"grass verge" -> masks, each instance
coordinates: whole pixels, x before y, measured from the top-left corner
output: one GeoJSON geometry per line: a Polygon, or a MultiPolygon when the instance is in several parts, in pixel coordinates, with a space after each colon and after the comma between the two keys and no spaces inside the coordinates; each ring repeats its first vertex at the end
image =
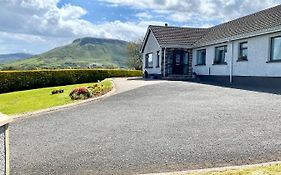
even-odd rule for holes
{"type": "Polygon", "coordinates": [[[184,175],[281,175],[281,164],[276,164],[272,165],[269,165],[256,167],[244,168],[232,170],[214,171],[209,172],[191,173],[181,174],[184,175]]]}
{"type": "MultiPolygon", "coordinates": [[[[31,112],[39,110],[46,109],[52,107],[59,106],[75,102],[75,101],[71,100],[69,96],[69,93],[74,89],[78,87],[86,87],[91,86],[95,83],[87,83],[85,84],[79,84],[63,86],[36,89],[30,90],[20,91],[9,93],[0,94],[0,112],[7,115],[18,114],[27,112],[31,112]],[[59,94],[51,95],[51,91],[53,90],[57,90],[58,89],[63,89],[64,93],[59,94]]],[[[106,79],[98,83],[103,85],[104,90],[111,89],[112,89],[113,85],[112,79],[106,79]]]]}

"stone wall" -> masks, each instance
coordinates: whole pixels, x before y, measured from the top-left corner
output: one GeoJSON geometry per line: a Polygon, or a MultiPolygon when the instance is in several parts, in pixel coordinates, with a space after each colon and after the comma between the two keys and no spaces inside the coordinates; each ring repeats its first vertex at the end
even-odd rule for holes
{"type": "Polygon", "coordinates": [[[11,117],[9,117],[0,113],[0,175],[9,175],[10,170],[9,169],[9,137],[8,124],[12,121],[11,117]]]}
{"type": "Polygon", "coordinates": [[[5,174],[6,166],[6,156],[5,141],[5,126],[1,126],[0,129],[0,175],[4,175],[5,174]]]}

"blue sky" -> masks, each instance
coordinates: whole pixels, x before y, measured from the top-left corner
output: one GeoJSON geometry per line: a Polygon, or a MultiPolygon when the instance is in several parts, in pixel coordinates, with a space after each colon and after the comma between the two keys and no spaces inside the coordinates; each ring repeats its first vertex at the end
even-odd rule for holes
{"type": "Polygon", "coordinates": [[[74,5],[79,6],[87,10],[87,14],[82,18],[93,23],[94,24],[100,24],[108,21],[112,21],[119,20],[123,22],[130,20],[131,21],[136,21],[139,19],[133,14],[135,14],[141,11],[140,10],[134,9],[124,6],[119,6],[121,7],[115,6],[111,6],[102,2],[96,1],[89,1],[83,0],[85,1],[77,0],[63,0],[57,5],[60,7],[64,6],[66,4],[70,4],[74,5]]]}
{"type": "Polygon", "coordinates": [[[183,0],[0,0],[0,53],[26,52],[35,54],[47,51],[55,47],[70,43],[74,39],[87,36],[105,38],[111,38],[132,41],[144,38],[144,36],[148,25],[163,25],[167,23],[171,26],[198,27],[208,27],[274,6],[280,4],[280,0],[183,0]]]}
{"type": "MultiPolygon", "coordinates": [[[[94,24],[101,24],[107,22],[112,22],[117,20],[123,22],[129,21],[134,22],[138,22],[142,20],[138,15],[139,14],[143,13],[148,14],[152,16],[153,20],[158,21],[163,21],[163,23],[169,23],[169,25],[178,26],[189,26],[202,27],[196,23],[192,20],[188,21],[176,21],[166,18],[165,19],[165,14],[157,13],[150,9],[137,8],[133,6],[127,5],[122,5],[118,6],[118,5],[106,2],[95,0],[90,1],[84,0],[62,0],[58,3],[58,7],[62,7],[67,4],[71,4],[74,5],[79,6],[87,10],[87,14],[82,18],[86,20],[87,20],[94,24]]],[[[211,21],[210,19],[210,25],[215,25],[220,23],[220,20],[216,19],[212,19],[211,21]]]]}

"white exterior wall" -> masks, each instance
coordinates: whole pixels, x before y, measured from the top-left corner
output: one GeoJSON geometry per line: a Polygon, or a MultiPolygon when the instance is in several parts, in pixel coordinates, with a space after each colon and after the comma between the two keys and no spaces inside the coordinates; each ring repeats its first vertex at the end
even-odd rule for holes
{"type": "Polygon", "coordinates": [[[150,33],[148,37],[148,39],[144,49],[142,57],[143,59],[143,71],[147,70],[148,74],[161,74],[161,59],[162,52],[161,54],[161,49],[156,39],[152,33],[150,33]],[[145,68],[145,55],[149,53],[152,53],[153,61],[153,68],[145,68]],[[156,68],[157,62],[157,51],[160,51],[159,66],[160,67],[156,68]]]}
{"type": "Polygon", "coordinates": [[[270,58],[270,42],[271,38],[277,36],[281,36],[281,32],[278,33],[265,35],[234,41],[222,44],[215,45],[193,49],[193,71],[200,75],[209,75],[209,67],[210,69],[210,75],[219,75],[230,76],[230,70],[232,54],[232,43],[233,45],[233,76],[262,76],[277,77],[281,77],[281,62],[267,63],[270,58]],[[227,45],[227,52],[226,59],[227,65],[212,65],[215,57],[215,47],[223,45],[227,45]],[[248,61],[237,62],[239,51],[239,43],[243,42],[248,41],[248,61]],[[206,66],[196,66],[197,58],[197,50],[201,49],[206,49],[206,66]]]}

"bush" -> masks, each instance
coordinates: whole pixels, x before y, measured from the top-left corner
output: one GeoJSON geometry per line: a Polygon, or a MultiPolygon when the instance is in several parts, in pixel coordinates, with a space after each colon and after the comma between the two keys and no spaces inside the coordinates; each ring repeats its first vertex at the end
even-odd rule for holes
{"type": "Polygon", "coordinates": [[[93,86],[89,86],[88,89],[93,93],[91,94],[96,95],[108,90],[112,90],[111,89],[107,89],[103,86],[105,85],[99,84],[94,84],[93,86]]]}
{"type": "Polygon", "coordinates": [[[91,90],[90,92],[87,88],[83,87],[79,87],[81,88],[77,88],[72,91],[69,95],[72,100],[76,100],[85,99],[92,97],[92,95],[91,90]]]}
{"type": "Polygon", "coordinates": [[[15,91],[31,89],[46,87],[58,86],[74,84],[94,82],[100,80],[107,78],[114,77],[127,77],[142,76],[142,71],[130,70],[106,69],[65,69],[63,70],[42,70],[20,71],[0,71],[0,93],[3,93],[15,91]]]}

